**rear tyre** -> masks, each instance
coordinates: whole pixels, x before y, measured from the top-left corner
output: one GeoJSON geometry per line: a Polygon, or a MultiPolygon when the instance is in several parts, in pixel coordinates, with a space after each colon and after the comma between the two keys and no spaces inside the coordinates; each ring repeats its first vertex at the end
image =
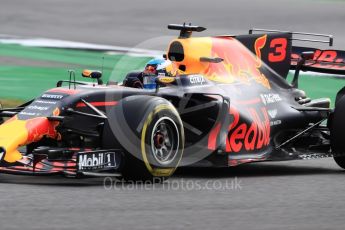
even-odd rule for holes
{"type": "Polygon", "coordinates": [[[345,169],[345,121],[344,117],[345,113],[345,96],[339,96],[339,92],[336,100],[336,104],[334,112],[330,119],[331,119],[330,125],[331,137],[331,146],[334,160],[341,168],[345,169]]]}
{"type": "Polygon", "coordinates": [[[184,132],[183,125],[178,113],[172,104],[166,100],[161,98],[148,96],[131,96],[133,97],[122,102],[122,108],[118,108],[117,114],[123,113],[123,119],[119,119],[117,115],[117,126],[120,126],[122,134],[115,130],[115,134],[121,145],[126,149],[125,158],[125,163],[122,172],[123,178],[127,181],[143,181],[162,182],[173,174],[178,166],[183,154],[184,146],[184,132]],[[125,136],[126,140],[123,140],[125,136]]]}
{"type": "Polygon", "coordinates": [[[345,169],[345,157],[343,156],[334,156],[334,159],[338,166],[339,166],[344,169],[345,169]]]}

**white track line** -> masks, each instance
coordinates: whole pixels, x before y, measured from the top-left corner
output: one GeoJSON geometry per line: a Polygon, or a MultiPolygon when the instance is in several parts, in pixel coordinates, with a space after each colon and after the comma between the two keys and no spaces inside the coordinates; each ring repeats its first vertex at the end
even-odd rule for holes
{"type": "MultiPolygon", "coordinates": [[[[29,47],[39,47],[56,48],[84,50],[104,51],[108,54],[112,55],[117,54],[126,54],[131,56],[152,57],[161,57],[164,52],[163,51],[142,49],[126,47],[106,45],[102,45],[89,43],[69,41],[64,40],[41,38],[27,38],[11,35],[4,34],[0,34],[0,43],[5,44],[16,44],[29,47]]],[[[325,76],[340,77],[337,75],[329,75],[321,73],[308,72],[304,72],[300,74],[302,75],[325,76]]],[[[291,75],[295,71],[290,71],[291,75]]]]}
{"type": "MultiPolygon", "coordinates": [[[[326,77],[339,78],[344,79],[344,76],[340,75],[332,74],[321,73],[308,71],[309,72],[300,72],[300,75],[302,75],[316,77],[326,77]]],[[[295,71],[294,70],[290,70],[289,73],[293,76],[295,71]]]]}
{"type": "Polygon", "coordinates": [[[136,48],[125,47],[106,45],[102,45],[89,43],[69,41],[64,40],[41,38],[27,38],[15,36],[10,35],[0,34],[0,43],[5,44],[16,44],[29,47],[41,47],[54,48],[73,49],[88,50],[101,51],[105,51],[109,54],[125,54],[137,56],[147,56],[151,57],[160,56],[164,53],[163,51],[142,49],[136,48]]]}

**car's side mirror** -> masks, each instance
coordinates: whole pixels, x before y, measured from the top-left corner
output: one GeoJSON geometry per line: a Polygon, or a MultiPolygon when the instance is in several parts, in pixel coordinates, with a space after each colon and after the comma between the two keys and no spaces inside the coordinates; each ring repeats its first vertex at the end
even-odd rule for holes
{"type": "Polygon", "coordinates": [[[82,77],[88,78],[97,79],[98,85],[99,85],[103,84],[102,79],[101,81],[102,73],[103,72],[96,70],[92,70],[84,69],[82,73],[82,77]]]}
{"type": "Polygon", "coordinates": [[[82,76],[86,78],[98,79],[102,77],[102,72],[100,71],[95,70],[91,70],[85,69],[84,71],[83,69],[82,76]]]}

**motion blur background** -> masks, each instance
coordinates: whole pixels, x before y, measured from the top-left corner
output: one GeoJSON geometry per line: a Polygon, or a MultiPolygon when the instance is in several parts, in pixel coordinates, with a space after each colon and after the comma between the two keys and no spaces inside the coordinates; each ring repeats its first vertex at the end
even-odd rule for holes
{"type": "Polygon", "coordinates": [[[296,31],[305,31],[319,33],[333,34],[336,38],[335,45],[339,48],[345,47],[345,33],[344,26],[345,16],[344,12],[345,6],[343,0],[262,0],[258,1],[248,0],[214,0],[210,1],[186,0],[165,1],[161,0],[60,0],[1,0],[0,13],[0,33],[16,35],[54,38],[103,44],[126,46],[134,46],[143,41],[155,37],[165,35],[176,35],[175,31],[167,31],[166,26],[170,23],[176,23],[191,22],[208,28],[204,35],[227,34],[240,34],[247,33],[249,28],[256,27],[296,31]]]}
{"type": "MultiPolygon", "coordinates": [[[[330,34],[335,36],[334,48],[341,49],[345,47],[344,12],[345,6],[343,0],[263,0],[259,1],[243,0],[216,0],[212,1],[178,0],[173,1],[143,0],[101,0],[97,1],[89,0],[0,0],[0,98],[3,104],[12,105],[35,97],[45,90],[52,87],[57,80],[67,78],[66,69],[74,69],[79,74],[83,68],[100,69],[104,63],[104,80],[110,79],[120,81],[128,71],[143,68],[148,58],[129,58],[122,52],[108,53],[105,49],[126,50],[120,47],[155,49],[153,50],[165,50],[171,39],[177,35],[177,31],[170,31],[166,28],[169,23],[181,23],[185,22],[207,27],[207,31],[194,35],[246,34],[251,27],[330,34]],[[58,46],[67,47],[66,42],[61,45],[61,41],[84,42],[84,50],[41,48],[43,46],[58,46]],[[90,43],[102,45],[104,49],[90,52],[90,43]],[[39,38],[50,39],[55,40],[43,40],[39,38]]],[[[300,86],[306,90],[309,97],[313,98],[322,96],[334,99],[335,92],[341,88],[342,82],[338,78],[331,81],[319,76],[316,81],[310,81],[310,77],[302,77],[300,86]]],[[[317,44],[321,48],[327,48],[327,45],[317,44]]]]}

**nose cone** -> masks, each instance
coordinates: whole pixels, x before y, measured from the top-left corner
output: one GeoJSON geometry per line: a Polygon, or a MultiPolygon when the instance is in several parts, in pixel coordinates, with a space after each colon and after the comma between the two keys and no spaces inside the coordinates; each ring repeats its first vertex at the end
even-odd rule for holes
{"type": "Polygon", "coordinates": [[[14,118],[12,118],[0,126],[0,149],[3,153],[3,160],[7,162],[12,163],[16,161],[21,159],[22,156],[17,149],[18,147],[26,142],[28,135],[28,133],[26,129],[26,121],[18,120],[14,118]]]}
{"type": "Polygon", "coordinates": [[[27,145],[27,144],[41,140],[45,135],[51,138],[55,138],[57,135],[55,128],[57,125],[57,123],[48,121],[47,117],[40,117],[27,120],[20,120],[16,117],[12,118],[0,126],[0,153],[2,150],[4,156],[1,158],[5,161],[9,163],[13,163],[21,159],[22,155],[17,149],[21,146],[27,145]]]}

